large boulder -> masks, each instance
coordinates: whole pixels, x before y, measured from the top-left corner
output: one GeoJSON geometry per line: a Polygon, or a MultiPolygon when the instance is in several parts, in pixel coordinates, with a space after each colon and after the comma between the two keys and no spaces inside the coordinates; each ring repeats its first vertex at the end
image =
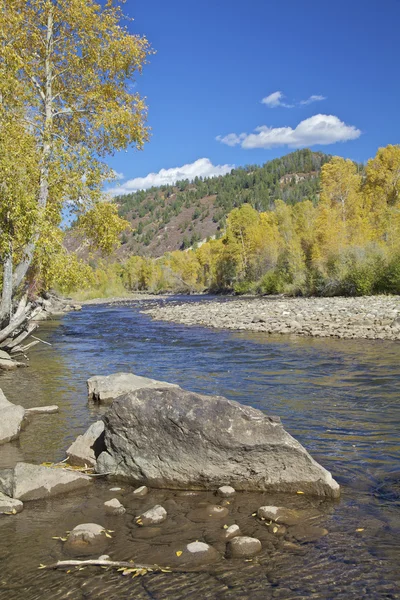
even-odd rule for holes
{"type": "Polygon", "coordinates": [[[92,479],[84,474],[61,468],[54,468],[24,463],[17,463],[14,469],[13,484],[13,497],[24,501],[49,498],[58,495],[84,488],[92,484],[92,479]]]}
{"type": "Polygon", "coordinates": [[[205,396],[186,391],[176,387],[164,388],[140,389],[117,398],[104,416],[106,451],[99,456],[96,467],[100,473],[109,473],[131,482],[140,482],[155,488],[192,489],[217,489],[222,485],[231,485],[237,490],[283,492],[301,492],[323,497],[336,498],[340,495],[339,485],[334,481],[330,473],[317,463],[299,443],[285,431],[279,419],[267,416],[258,410],[219,396],[205,396]]]}
{"type": "Polygon", "coordinates": [[[21,406],[15,405],[8,401],[1,389],[0,390],[0,444],[3,444],[18,438],[22,427],[25,415],[25,409],[21,406]]]}
{"type": "Polygon", "coordinates": [[[97,457],[103,449],[104,443],[104,421],[97,421],[92,424],[84,434],[79,436],[67,450],[68,464],[75,466],[95,466],[97,457]]]}
{"type": "Polygon", "coordinates": [[[177,388],[177,385],[140,376],[130,373],[119,372],[108,376],[96,376],[92,377],[87,380],[88,392],[88,396],[89,400],[99,404],[110,404],[118,397],[128,392],[132,392],[139,389],[146,388],[152,388],[169,387],[177,388]]]}

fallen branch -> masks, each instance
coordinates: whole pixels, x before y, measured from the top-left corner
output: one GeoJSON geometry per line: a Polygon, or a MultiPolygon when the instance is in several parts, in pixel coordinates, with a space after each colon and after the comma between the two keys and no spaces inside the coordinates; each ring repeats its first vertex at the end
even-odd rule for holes
{"type": "Polygon", "coordinates": [[[31,337],[36,340],[43,343],[44,344],[51,346],[52,346],[52,344],[43,340],[40,338],[37,337],[33,335],[31,337]]]}
{"type": "Polygon", "coordinates": [[[138,575],[144,575],[150,572],[161,572],[165,573],[178,572],[183,573],[200,571],[199,567],[190,568],[180,567],[161,567],[155,564],[151,565],[145,564],[141,564],[125,561],[114,561],[102,559],[91,559],[89,560],[68,560],[58,561],[50,565],[40,565],[38,569],[57,569],[62,568],[94,566],[116,568],[121,571],[124,575],[132,574],[134,577],[138,575]]]}

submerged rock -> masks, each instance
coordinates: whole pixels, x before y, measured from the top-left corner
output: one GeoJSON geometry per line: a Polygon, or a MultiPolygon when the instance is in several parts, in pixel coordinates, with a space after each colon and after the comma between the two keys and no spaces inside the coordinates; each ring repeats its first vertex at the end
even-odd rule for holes
{"type": "Polygon", "coordinates": [[[94,554],[99,552],[103,552],[107,545],[107,540],[105,528],[100,525],[93,523],[85,523],[77,526],[71,531],[69,533],[66,541],[64,544],[64,549],[67,553],[72,554],[77,556],[82,555],[94,554]]]}
{"type": "Polygon", "coordinates": [[[336,499],[340,493],[339,485],[334,481],[330,473],[317,463],[299,443],[284,430],[279,420],[266,416],[263,412],[220,396],[205,396],[186,391],[178,387],[162,388],[153,387],[130,392],[117,398],[104,416],[106,452],[100,454],[96,467],[99,473],[111,472],[116,476],[131,482],[140,482],[155,488],[190,489],[218,489],[222,484],[231,485],[238,490],[285,492],[296,492],[301,489],[304,493],[336,499]]]}
{"type": "Polygon", "coordinates": [[[95,466],[97,457],[104,449],[104,421],[97,421],[92,424],[84,434],[79,436],[66,451],[69,464],[76,466],[95,466]]]}
{"type": "Polygon", "coordinates": [[[88,392],[88,396],[89,400],[99,404],[111,404],[115,399],[123,394],[144,388],[172,387],[177,388],[177,385],[140,376],[130,373],[125,373],[121,372],[105,376],[96,376],[92,377],[87,380],[88,392]]]}
{"type": "Polygon", "coordinates": [[[298,510],[281,507],[271,506],[263,506],[258,509],[257,514],[259,518],[291,526],[296,525],[310,518],[314,518],[321,515],[316,509],[302,510],[298,510]]]}
{"type": "Polygon", "coordinates": [[[262,545],[260,541],[256,538],[249,537],[245,536],[239,536],[235,537],[227,543],[227,550],[226,552],[228,557],[237,558],[245,558],[254,556],[259,553],[262,549],[262,545]]]}
{"type": "Polygon", "coordinates": [[[15,514],[21,512],[23,509],[23,504],[21,501],[12,498],[0,492],[0,514],[15,514]]]}
{"type": "Polygon", "coordinates": [[[17,463],[14,469],[13,478],[13,497],[23,501],[34,500],[51,497],[86,487],[92,483],[92,479],[86,475],[60,468],[54,468],[24,463],[17,463]]]}
{"type": "Polygon", "coordinates": [[[206,504],[205,506],[202,506],[189,512],[188,515],[189,520],[196,522],[200,522],[212,520],[225,518],[229,513],[228,509],[224,507],[217,505],[206,504]]]}

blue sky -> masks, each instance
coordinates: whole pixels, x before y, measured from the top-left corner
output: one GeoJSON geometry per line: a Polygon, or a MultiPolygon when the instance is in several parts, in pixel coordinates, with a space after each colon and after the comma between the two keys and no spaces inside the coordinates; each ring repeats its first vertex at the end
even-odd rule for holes
{"type": "Polygon", "coordinates": [[[312,0],[205,0],[201,2],[185,0],[126,0],[125,11],[136,20],[128,26],[133,32],[146,35],[156,52],[137,81],[137,91],[148,98],[148,122],[152,129],[151,139],[142,152],[132,151],[119,153],[108,162],[121,175],[120,191],[129,191],[180,178],[225,173],[232,165],[259,164],[304,146],[364,162],[374,155],[379,146],[400,143],[400,83],[399,72],[400,44],[398,30],[400,19],[400,0],[336,0],[332,2],[312,0]]]}

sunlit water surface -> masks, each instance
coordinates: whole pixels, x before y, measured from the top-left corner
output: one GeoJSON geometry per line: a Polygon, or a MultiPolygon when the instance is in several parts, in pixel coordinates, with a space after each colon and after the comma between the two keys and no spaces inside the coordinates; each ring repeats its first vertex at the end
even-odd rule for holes
{"type": "MultiPolygon", "coordinates": [[[[159,556],[161,549],[212,535],[200,526],[195,533],[183,516],[201,500],[216,501],[210,493],[192,499],[176,496],[174,492],[153,491],[144,504],[130,498],[131,489],[125,486],[119,497],[128,510],[124,517],[104,517],[103,502],[114,496],[108,483],[97,481],[89,491],[48,501],[26,503],[21,515],[0,518],[0,598],[15,600],[95,599],[163,599],[208,598],[213,599],[400,598],[400,344],[391,342],[316,339],[192,328],[153,321],[138,311],[146,302],[129,304],[85,306],[82,311],[42,325],[39,336],[53,345],[38,345],[30,355],[30,368],[0,375],[0,386],[10,400],[26,407],[57,403],[60,407],[59,415],[37,416],[17,441],[0,447],[0,468],[22,460],[36,463],[63,460],[67,446],[102,413],[86,405],[86,379],[93,375],[125,371],[177,383],[196,392],[223,395],[281,417],[285,428],[305,445],[312,455],[331,471],[342,487],[342,499],[336,503],[324,503],[320,508],[328,535],[313,543],[304,544],[294,553],[266,544],[263,553],[251,562],[224,560],[200,573],[153,574],[134,580],[114,572],[92,569],[70,573],[37,569],[40,563],[48,564],[64,557],[61,542],[51,539],[82,522],[97,522],[115,531],[107,552],[116,560],[148,560],[159,556]],[[171,520],[159,538],[142,540],[133,522],[134,514],[157,503],[166,503],[171,520]]],[[[239,522],[246,535],[262,535],[250,513],[272,498],[243,492],[231,505],[231,522],[239,522]]],[[[274,499],[300,508],[307,501],[300,498],[274,499]]]]}

